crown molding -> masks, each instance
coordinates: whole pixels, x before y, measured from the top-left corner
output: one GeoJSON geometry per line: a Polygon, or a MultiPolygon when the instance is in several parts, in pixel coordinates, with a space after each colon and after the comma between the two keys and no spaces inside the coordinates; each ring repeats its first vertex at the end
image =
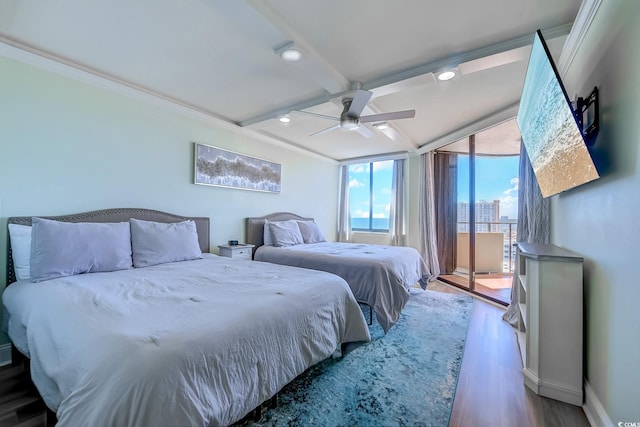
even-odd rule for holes
{"type": "Polygon", "coordinates": [[[33,47],[0,35],[0,55],[71,79],[163,109],[179,115],[213,125],[239,135],[260,141],[311,157],[325,161],[336,163],[334,159],[328,157],[262,134],[240,126],[215,114],[149,89],[98,71],[33,47]]]}
{"type": "Polygon", "coordinates": [[[601,4],[603,0],[583,0],[577,15],[562,51],[558,64],[558,70],[561,76],[564,76],[570,67],[601,4]]]}

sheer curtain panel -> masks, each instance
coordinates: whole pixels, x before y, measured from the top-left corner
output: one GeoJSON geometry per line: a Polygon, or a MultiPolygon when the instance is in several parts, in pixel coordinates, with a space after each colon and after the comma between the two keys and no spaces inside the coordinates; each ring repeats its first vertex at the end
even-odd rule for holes
{"type": "Polygon", "coordinates": [[[427,265],[431,274],[429,280],[436,278],[440,273],[438,257],[435,215],[434,193],[433,152],[430,152],[421,154],[419,167],[420,175],[419,200],[419,228],[420,250],[421,254],[427,265]]]}
{"type": "MultiPolygon", "coordinates": [[[[538,243],[549,243],[550,235],[550,200],[543,198],[523,143],[521,143],[521,149],[519,166],[518,199],[517,238],[519,242],[538,243]]],[[[519,267],[516,261],[511,291],[511,301],[502,319],[515,326],[517,322],[518,312],[518,297],[517,293],[519,276],[519,267]]]]}
{"type": "Polygon", "coordinates": [[[348,165],[344,165],[340,167],[340,186],[338,206],[338,235],[337,237],[339,242],[348,242],[350,239],[351,228],[350,217],[349,194],[348,165]]]}
{"type": "Polygon", "coordinates": [[[405,211],[404,206],[405,200],[404,191],[405,159],[398,159],[393,162],[392,189],[390,205],[390,215],[389,232],[391,236],[391,245],[400,246],[404,245],[404,221],[405,211]]]}

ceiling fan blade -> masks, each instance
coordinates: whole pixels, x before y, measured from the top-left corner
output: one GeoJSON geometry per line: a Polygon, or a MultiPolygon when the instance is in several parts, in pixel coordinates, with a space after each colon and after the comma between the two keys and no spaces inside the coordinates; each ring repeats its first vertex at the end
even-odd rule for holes
{"type": "Polygon", "coordinates": [[[377,134],[366,126],[362,125],[356,128],[356,131],[368,139],[373,137],[377,134]]]}
{"type": "Polygon", "coordinates": [[[340,128],[340,124],[336,124],[336,125],[330,127],[319,131],[314,133],[310,135],[311,137],[319,135],[332,131],[332,130],[340,128]]]}
{"type": "Polygon", "coordinates": [[[415,117],[415,110],[403,110],[405,111],[400,111],[385,113],[378,114],[366,116],[360,116],[360,123],[368,123],[380,121],[394,120],[399,119],[411,118],[415,117]]]}
{"type": "Polygon", "coordinates": [[[372,92],[364,90],[357,90],[352,101],[349,109],[347,113],[350,116],[355,117],[359,117],[365,107],[373,94],[372,92]]]}
{"type": "Polygon", "coordinates": [[[315,113],[299,110],[295,110],[295,113],[300,113],[314,117],[332,120],[335,121],[339,121],[340,119],[339,117],[335,117],[321,114],[315,113]]]}

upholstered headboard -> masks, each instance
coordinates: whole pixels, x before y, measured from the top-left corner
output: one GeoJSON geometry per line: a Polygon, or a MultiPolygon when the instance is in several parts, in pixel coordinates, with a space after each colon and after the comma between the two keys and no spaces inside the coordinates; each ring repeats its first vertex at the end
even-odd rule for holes
{"type": "MultiPolygon", "coordinates": [[[[155,210],[136,208],[119,208],[115,209],[110,209],[93,211],[64,216],[41,216],[42,218],[53,219],[66,222],[125,222],[130,220],[131,218],[166,223],[183,221],[191,219],[195,222],[198,235],[199,244],[203,253],[210,253],[210,219],[207,217],[185,217],[155,210]]],[[[7,240],[7,285],[16,281],[10,242],[10,236],[7,240]]],[[[32,216],[27,217],[11,217],[7,219],[9,224],[31,225],[32,220],[32,216]]]]}
{"type": "Polygon", "coordinates": [[[260,217],[250,217],[246,218],[246,226],[245,233],[246,243],[256,245],[253,249],[254,252],[260,246],[264,244],[263,236],[265,220],[272,221],[283,221],[292,219],[302,221],[313,221],[313,218],[306,218],[293,213],[283,212],[274,213],[260,217]]]}

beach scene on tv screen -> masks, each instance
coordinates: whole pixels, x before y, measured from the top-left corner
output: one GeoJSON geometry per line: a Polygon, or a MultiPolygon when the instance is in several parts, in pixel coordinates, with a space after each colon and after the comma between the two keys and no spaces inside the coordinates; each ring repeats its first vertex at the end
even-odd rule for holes
{"type": "Polygon", "coordinates": [[[598,178],[599,176],[560,84],[557,78],[540,39],[536,34],[533,45],[517,119],[523,140],[543,197],[548,197],[598,178]]]}

